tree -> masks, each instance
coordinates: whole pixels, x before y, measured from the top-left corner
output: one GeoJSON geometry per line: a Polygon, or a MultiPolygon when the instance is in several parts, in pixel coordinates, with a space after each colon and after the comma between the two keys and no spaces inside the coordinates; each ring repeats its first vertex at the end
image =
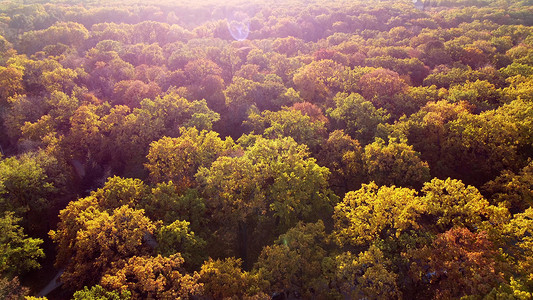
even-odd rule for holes
{"type": "Polygon", "coordinates": [[[224,93],[226,100],[226,106],[230,109],[230,113],[232,117],[234,126],[240,126],[241,124],[246,118],[250,109],[256,104],[256,100],[254,97],[254,91],[258,89],[260,85],[260,83],[240,77],[234,77],[232,83],[225,88],[224,93]]]}
{"type": "Polygon", "coordinates": [[[420,228],[419,219],[424,210],[424,206],[420,199],[416,196],[416,191],[411,189],[405,188],[389,187],[385,186],[379,187],[373,182],[369,184],[365,184],[357,191],[348,192],[340,203],[336,205],[333,216],[335,227],[333,235],[336,242],[340,245],[350,246],[355,248],[367,245],[379,238],[392,237],[398,237],[402,232],[420,228]]]}
{"type": "Polygon", "coordinates": [[[29,31],[22,34],[20,45],[21,43],[22,52],[28,54],[32,54],[42,49],[47,45],[52,45],[60,43],[75,47],[80,47],[89,36],[89,32],[83,25],[73,22],[58,22],[46,29],[37,31],[29,31]]]}
{"type": "Polygon", "coordinates": [[[22,135],[21,127],[27,122],[35,122],[46,112],[47,106],[40,97],[29,97],[25,95],[17,95],[9,98],[9,109],[3,113],[3,125],[5,129],[5,133],[9,139],[8,140],[11,144],[15,144],[18,142],[22,135]]]}
{"type": "Polygon", "coordinates": [[[87,198],[72,202],[65,209],[60,212],[60,222],[56,231],[50,231],[51,239],[58,245],[58,255],[56,261],[57,266],[66,268],[61,278],[67,287],[78,289],[85,285],[93,285],[99,282],[101,277],[112,268],[113,264],[137,255],[147,255],[153,251],[146,238],[153,234],[155,227],[149,219],[145,217],[143,211],[135,210],[126,205],[115,209],[110,212],[101,211],[94,200],[87,198]]]}
{"type": "Polygon", "coordinates": [[[199,130],[211,130],[213,123],[219,120],[220,116],[219,114],[208,108],[206,101],[202,100],[196,101],[190,101],[171,92],[161,97],[159,96],[152,100],[146,99],[141,102],[141,110],[133,110],[140,116],[146,110],[155,123],[162,123],[164,135],[171,136],[175,136],[179,131],[179,127],[195,127],[199,130]]]}
{"type": "Polygon", "coordinates": [[[161,94],[161,89],[155,82],[145,83],[139,80],[124,80],[116,83],[114,87],[114,99],[113,104],[123,104],[129,107],[133,108],[138,107],[143,99],[147,98],[152,99],[161,94]]]}
{"type": "Polygon", "coordinates": [[[341,80],[345,67],[331,60],[322,60],[318,61],[314,61],[309,64],[302,67],[294,74],[293,79],[296,90],[299,91],[304,100],[323,107],[328,105],[335,94],[341,90],[341,80]]]}
{"type": "Polygon", "coordinates": [[[270,55],[268,63],[269,65],[269,70],[270,70],[281,78],[282,78],[283,82],[293,82],[293,76],[298,70],[298,69],[304,65],[301,61],[295,58],[291,58],[279,53],[275,52],[270,55]]]}
{"type": "Polygon", "coordinates": [[[150,197],[150,189],[141,179],[125,178],[115,176],[107,179],[103,187],[91,193],[90,197],[94,198],[97,202],[99,207],[102,209],[111,211],[122,206],[126,205],[132,208],[138,208],[143,207],[150,197]]]}
{"type": "Polygon", "coordinates": [[[461,62],[473,68],[478,68],[488,63],[489,62],[489,58],[487,54],[481,49],[473,45],[472,45],[464,47],[461,51],[460,58],[459,58],[461,62]]]}
{"type": "Polygon", "coordinates": [[[498,91],[494,85],[487,81],[476,80],[478,81],[472,82],[468,81],[461,85],[456,85],[450,88],[448,99],[451,103],[462,101],[466,101],[475,106],[477,111],[482,111],[498,107],[498,106],[504,102],[503,96],[500,89],[498,91]]]}
{"type": "Polygon", "coordinates": [[[87,86],[90,90],[94,90],[98,91],[101,97],[109,98],[113,97],[114,88],[116,83],[125,80],[131,80],[134,76],[134,66],[127,62],[121,59],[116,51],[106,51],[94,48],[92,48],[87,53],[87,66],[85,69],[89,75],[87,81],[87,86]]]}
{"type": "Polygon", "coordinates": [[[419,111],[426,104],[431,101],[435,102],[442,98],[445,91],[444,89],[437,90],[437,88],[434,84],[430,86],[409,86],[405,93],[394,95],[390,103],[386,106],[390,113],[396,118],[404,116],[409,116],[419,111]]]}
{"type": "Polygon", "coordinates": [[[92,104],[80,105],[70,118],[70,133],[65,137],[63,150],[68,153],[67,156],[78,160],[87,166],[91,160],[102,162],[105,156],[104,151],[104,145],[105,137],[103,133],[104,129],[102,119],[103,112],[102,111],[104,107],[92,104]]]}
{"type": "MultiPolygon", "coordinates": [[[[284,54],[288,56],[295,56],[300,51],[302,51],[305,45],[304,41],[302,39],[296,38],[291,34],[285,33],[281,33],[282,37],[274,40],[273,45],[274,50],[278,53],[284,54]]],[[[288,28],[279,28],[280,32],[285,30],[288,28]]],[[[293,23],[294,28],[298,27],[293,23]]],[[[277,23],[280,25],[282,24],[277,23]]]]}
{"type": "Polygon", "coordinates": [[[117,24],[119,23],[106,22],[104,23],[98,23],[91,26],[91,34],[96,40],[101,41],[109,40],[110,41],[115,41],[125,43],[131,43],[131,34],[133,30],[132,25],[123,23],[117,24]]]}
{"type": "Polygon", "coordinates": [[[398,73],[387,69],[377,69],[362,76],[359,81],[362,96],[373,103],[377,108],[389,108],[387,102],[391,100],[394,95],[404,93],[407,89],[407,85],[400,77],[398,73]]]}
{"type": "Polygon", "coordinates": [[[260,82],[255,81],[235,76],[232,83],[224,90],[226,101],[226,106],[228,109],[228,121],[236,125],[234,126],[240,126],[242,121],[244,121],[251,111],[257,107],[261,111],[266,109],[273,110],[277,110],[283,105],[288,105],[293,104],[294,98],[285,87],[278,76],[273,74],[269,74],[260,82]]]}
{"type": "Polygon", "coordinates": [[[9,67],[0,66],[0,104],[5,105],[8,103],[8,98],[23,92],[23,82],[24,68],[18,68],[15,66],[7,66],[9,67]]]}
{"type": "Polygon", "coordinates": [[[253,134],[258,134],[262,135],[266,138],[271,138],[292,137],[298,143],[307,145],[312,152],[315,152],[318,147],[323,141],[326,134],[326,130],[324,122],[318,121],[312,121],[310,116],[305,115],[299,111],[285,107],[282,110],[274,112],[270,111],[264,111],[260,114],[252,113],[248,116],[248,120],[244,124],[251,128],[253,134]]]}
{"type": "Polygon", "coordinates": [[[429,167],[427,163],[420,160],[420,154],[413,150],[413,147],[407,144],[405,140],[401,141],[391,137],[387,146],[382,139],[377,138],[375,142],[366,146],[363,155],[363,161],[369,180],[373,180],[379,185],[396,185],[410,187],[420,187],[422,183],[430,179],[429,167]]]}
{"type": "Polygon", "coordinates": [[[485,296],[485,298],[490,299],[518,299],[523,300],[528,299],[532,297],[530,290],[526,284],[522,280],[511,277],[508,283],[504,283],[497,287],[493,289],[490,293],[485,296]]]}
{"type": "Polygon", "coordinates": [[[162,65],[165,60],[162,49],[158,43],[148,44],[139,43],[139,44],[132,45],[125,48],[121,53],[121,57],[126,61],[130,63],[135,66],[144,65],[162,65]]]}
{"type": "Polygon", "coordinates": [[[28,299],[29,288],[20,285],[20,282],[17,276],[11,279],[0,277],[0,298],[7,300],[24,300],[28,299]]]}
{"type": "Polygon", "coordinates": [[[260,278],[269,282],[269,286],[266,290],[270,293],[276,293],[288,295],[294,294],[298,294],[305,298],[318,298],[327,297],[328,293],[326,278],[324,277],[323,262],[326,256],[326,237],[324,224],[321,220],[316,223],[299,223],[284,234],[279,236],[274,245],[264,247],[254,268],[256,269],[260,278]]]}
{"type": "Polygon", "coordinates": [[[216,260],[210,259],[204,262],[201,268],[199,282],[203,284],[202,296],[208,299],[224,299],[236,297],[239,299],[268,299],[269,297],[262,292],[264,283],[262,283],[258,277],[241,269],[242,260],[230,257],[222,260],[216,260]]]}
{"type": "Polygon", "coordinates": [[[205,226],[207,222],[205,215],[206,207],[205,200],[201,198],[199,192],[195,189],[190,189],[183,192],[180,192],[177,186],[171,181],[165,183],[161,183],[152,188],[152,195],[143,208],[145,209],[147,215],[153,220],[159,220],[167,225],[179,220],[185,221],[189,222],[193,231],[197,233],[203,233],[207,230],[205,226]]]}
{"type": "Polygon", "coordinates": [[[216,132],[203,130],[201,131],[193,127],[191,128],[180,128],[180,136],[176,138],[163,137],[163,138],[150,144],[150,149],[147,156],[148,162],[145,166],[150,171],[150,178],[153,183],[157,183],[172,180],[178,189],[183,190],[194,185],[194,176],[200,167],[208,167],[221,155],[226,151],[230,151],[234,146],[233,140],[230,137],[223,141],[216,132]]]}
{"type": "Polygon", "coordinates": [[[222,74],[222,69],[217,64],[210,60],[206,59],[198,59],[189,62],[185,65],[184,70],[186,76],[189,84],[187,88],[191,95],[191,99],[196,100],[205,99],[207,102],[210,108],[216,111],[221,111],[224,101],[224,96],[222,92],[224,88],[224,81],[221,76],[222,74]]]}
{"type": "Polygon", "coordinates": [[[66,134],[69,128],[70,122],[69,120],[79,106],[79,101],[74,95],[70,96],[60,91],[54,91],[46,101],[49,109],[47,114],[43,115],[40,119],[35,122],[25,122],[21,129],[23,138],[39,142],[43,141],[46,136],[61,134],[66,134]]]}
{"type": "Polygon", "coordinates": [[[0,238],[0,275],[9,277],[11,278],[17,275],[20,275],[32,269],[37,269],[41,267],[37,260],[45,256],[43,250],[39,247],[44,241],[40,239],[30,238],[24,233],[22,228],[17,224],[20,220],[20,218],[16,218],[12,212],[6,212],[2,218],[0,218],[0,230],[3,234],[0,238]]]}
{"type": "Polygon", "coordinates": [[[169,225],[163,226],[157,230],[156,239],[158,243],[157,252],[163,256],[168,257],[179,252],[184,260],[184,266],[188,269],[195,269],[201,265],[205,258],[205,241],[201,238],[195,235],[195,233],[189,229],[189,222],[185,221],[180,221],[178,220],[169,225]]]}
{"type": "Polygon", "coordinates": [[[533,264],[533,240],[532,236],[533,228],[533,208],[527,208],[524,212],[514,215],[510,222],[504,226],[503,237],[506,242],[506,253],[509,253],[514,259],[515,267],[526,280],[529,281],[533,280],[533,274],[532,270],[533,264]]]}
{"type": "Polygon", "coordinates": [[[375,133],[378,125],[387,121],[390,117],[386,110],[382,109],[376,109],[372,103],[365,100],[361,95],[354,93],[350,94],[340,93],[334,97],[336,108],[328,110],[328,115],[336,121],[336,127],[343,130],[352,137],[360,142],[364,145],[369,143],[374,139],[375,133]]]}
{"type": "Polygon", "coordinates": [[[524,77],[520,75],[516,75],[518,76],[511,77],[506,80],[509,84],[509,86],[503,89],[503,94],[509,99],[515,100],[519,98],[526,101],[533,101],[532,95],[533,89],[533,76],[524,77]]]}
{"type": "Polygon", "coordinates": [[[498,176],[500,172],[507,169],[516,172],[526,164],[528,156],[531,152],[530,148],[532,137],[529,131],[533,108],[530,103],[518,99],[497,109],[486,111],[478,115],[465,113],[459,115],[457,119],[447,123],[448,134],[443,146],[445,151],[443,159],[449,163],[457,173],[454,177],[458,177],[469,183],[480,186],[484,183],[498,176]]]}
{"type": "Polygon", "coordinates": [[[391,271],[391,262],[386,258],[381,250],[373,244],[368,250],[355,255],[350,252],[345,252],[335,257],[335,266],[336,264],[335,275],[336,281],[342,294],[347,295],[353,299],[360,299],[364,298],[375,299],[400,299],[402,294],[397,283],[398,279],[398,275],[391,271]]]}
{"type": "Polygon", "coordinates": [[[115,106],[103,119],[103,124],[106,133],[109,137],[109,143],[106,150],[113,160],[114,169],[123,170],[127,167],[133,168],[129,171],[135,174],[144,170],[139,170],[148,153],[150,143],[159,139],[164,136],[175,137],[179,134],[179,127],[195,127],[199,130],[211,130],[213,122],[219,120],[219,114],[209,109],[205,101],[189,101],[172,92],[164,96],[153,99],[144,99],[141,103],[141,107],[130,112],[129,108],[122,106],[115,106]]]}
{"type": "Polygon", "coordinates": [[[360,184],[363,182],[365,175],[362,158],[363,150],[358,141],[353,139],[341,130],[336,130],[331,132],[327,141],[323,143],[316,157],[319,165],[326,167],[330,170],[331,174],[329,181],[330,187],[340,196],[349,191],[355,190],[360,188],[360,184]]]}
{"type": "Polygon", "coordinates": [[[155,257],[144,257],[136,256],[129,258],[123,266],[115,268],[107,274],[102,277],[101,284],[104,287],[113,290],[130,291],[133,299],[187,299],[200,292],[202,285],[198,283],[199,275],[195,273],[191,275],[184,272],[181,267],[184,261],[179,253],[167,257],[163,257],[159,255],[155,257]]]}
{"type": "Polygon", "coordinates": [[[42,82],[48,92],[61,91],[70,94],[76,85],[76,80],[79,76],[78,72],[82,72],[81,69],[75,70],[60,67],[55,69],[51,71],[44,71],[42,74],[42,82]]]}
{"type": "Polygon", "coordinates": [[[476,232],[483,230],[490,234],[503,230],[503,226],[509,219],[508,211],[504,208],[490,205],[475,187],[464,185],[461,181],[449,179],[441,180],[436,178],[429,182],[425,183],[421,191],[422,195],[418,196],[416,191],[412,189],[383,186],[379,187],[374,183],[364,184],[361,189],[346,194],[342,202],[336,205],[333,217],[335,222],[334,239],[342,246],[363,247],[377,239],[399,239],[402,233],[408,233],[412,230],[434,234],[442,233],[455,227],[464,227],[476,232]]]}
{"type": "Polygon", "coordinates": [[[1,56],[2,61],[10,56],[10,55],[13,50],[13,46],[4,36],[0,35],[0,52],[1,50],[4,54],[1,56]],[[5,55],[7,56],[4,56],[5,55]]]}
{"type": "Polygon", "coordinates": [[[260,73],[259,68],[260,70],[260,66],[255,64],[245,64],[237,71],[235,73],[234,77],[238,77],[254,81],[259,82],[263,81],[265,77],[264,74],[260,73]]]}
{"type": "Polygon", "coordinates": [[[305,146],[299,145],[290,138],[272,140],[257,138],[254,144],[248,147],[241,156],[230,157],[226,156],[219,157],[209,168],[201,168],[196,177],[203,194],[208,200],[206,204],[213,218],[213,232],[226,246],[225,251],[235,249],[245,261],[249,261],[248,255],[260,249],[266,241],[272,240],[274,236],[293,226],[300,220],[315,221],[322,216],[326,217],[333,200],[327,187],[327,179],[329,172],[326,168],[318,166],[313,158],[309,158],[305,146]]]}
{"type": "Polygon", "coordinates": [[[131,293],[127,290],[121,291],[120,293],[116,291],[109,291],[105,289],[99,285],[94,285],[90,289],[86,286],[81,290],[75,292],[73,296],[73,300],[131,300],[131,293]]]}
{"type": "Polygon", "coordinates": [[[258,66],[262,69],[266,68],[268,65],[269,60],[268,59],[265,54],[261,49],[255,48],[253,49],[252,49],[248,52],[246,62],[249,64],[257,65],[258,66]]]}
{"type": "Polygon", "coordinates": [[[435,232],[444,232],[455,227],[464,227],[474,232],[484,229],[488,231],[499,227],[506,223],[508,216],[508,211],[503,207],[490,205],[488,201],[480,194],[477,188],[465,184],[459,180],[452,179],[448,178],[445,180],[434,178],[429,182],[425,183],[422,189],[423,195],[421,200],[425,205],[425,210],[428,223],[426,229],[435,232]]]}
{"type": "Polygon", "coordinates": [[[487,294],[497,285],[503,281],[503,274],[496,258],[497,254],[486,234],[482,232],[474,233],[465,228],[458,227],[438,235],[431,245],[409,251],[407,255],[412,259],[410,274],[415,280],[421,282],[427,289],[426,296],[435,299],[448,299],[466,296],[483,296],[487,294]]]}
{"type": "Polygon", "coordinates": [[[165,23],[158,22],[152,21],[145,21],[137,23],[133,26],[132,30],[135,34],[132,35],[132,42],[137,43],[145,43],[149,44],[158,43],[164,44],[167,43],[167,37],[170,29],[170,25],[165,23]]]}
{"type": "Polygon", "coordinates": [[[310,117],[312,122],[316,122],[318,121],[322,122],[327,125],[329,121],[318,106],[313,104],[309,102],[295,102],[290,108],[294,110],[300,111],[303,115],[306,115],[310,117]]]}
{"type": "Polygon", "coordinates": [[[433,69],[432,73],[426,77],[423,81],[423,85],[428,86],[435,85],[439,88],[448,88],[451,86],[464,83],[468,80],[472,81],[476,81],[478,79],[476,75],[470,67],[464,67],[466,66],[450,68],[446,66],[440,66],[433,69]]]}
{"type": "Polygon", "coordinates": [[[490,195],[489,198],[491,202],[497,204],[502,203],[509,209],[511,213],[519,213],[523,212],[533,204],[533,161],[530,161],[517,175],[511,171],[503,171],[499,176],[485,184],[482,189],[490,195]]]}
{"type": "Polygon", "coordinates": [[[15,212],[17,215],[25,217],[24,227],[28,230],[33,231],[43,224],[36,224],[30,220],[45,213],[48,205],[50,205],[52,197],[56,194],[57,190],[53,182],[61,176],[54,178],[50,178],[47,173],[47,165],[50,160],[45,154],[28,153],[18,157],[0,158],[0,212],[11,211],[15,212]]]}
{"type": "Polygon", "coordinates": [[[441,177],[454,176],[453,168],[445,158],[447,154],[445,146],[445,142],[448,134],[447,123],[458,118],[460,114],[469,112],[469,106],[464,102],[452,104],[444,100],[436,102],[429,102],[416,113],[410,116],[406,123],[399,122],[394,126],[400,130],[405,130],[405,136],[416,151],[420,152],[420,157],[423,161],[427,161],[432,173],[433,177],[441,177]]]}

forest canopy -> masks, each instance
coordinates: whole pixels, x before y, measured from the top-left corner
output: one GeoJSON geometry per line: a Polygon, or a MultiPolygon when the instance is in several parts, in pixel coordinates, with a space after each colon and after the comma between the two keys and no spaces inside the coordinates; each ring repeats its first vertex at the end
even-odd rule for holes
{"type": "Polygon", "coordinates": [[[529,0],[500,0],[238,1],[140,1],[8,0],[0,3],[0,249],[0,299],[532,299],[533,288],[533,2],[529,0]]]}

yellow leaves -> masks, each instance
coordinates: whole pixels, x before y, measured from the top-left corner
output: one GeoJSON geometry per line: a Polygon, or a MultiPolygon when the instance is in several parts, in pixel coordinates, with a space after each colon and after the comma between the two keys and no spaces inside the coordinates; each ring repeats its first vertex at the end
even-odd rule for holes
{"type": "Polygon", "coordinates": [[[283,109],[275,112],[267,110],[262,112],[261,115],[253,113],[248,116],[248,121],[243,122],[245,126],[249,126],[254,134],[261,134],[266,138],[280,138],[290,136],[298,143],[305,144],[312,149],[316,149],[319,144],[321,144],[326,134],[325,122],[320,121],[313,121],[311,117],[297,110],[285,107],[283,109]]]}
{"type": "Polygon", "coordinates": [[[333,218],[335,222],[335,230],[334,235],[340,245],[350,244],[353,245],[363,245],[389,232],[398,236],[403,231],[410,229],[416,229],[418,226],[417,220],[423,209],[423,205],[416,196],[416,191],[405,188],[387,187],[385,186],[380,188],[374,183],[370,183],[362,186],[360,190],[347,193],[343,201],[336,206],[333,218]]]}
{"type": "Polygon", "coordinates": [[[255,296],[261,298],[265,296],[261,291],[263,290],[263,283],[255,276],[241,269],[242,260],[230,257],[223,260],[216,260],[210,259],[204,262],[201,268],[199,281],[203,286],[202,295],[210,299],[225,299],[235,297],[239,299],[255,296]]]}
{"type": "Polygon", "coordinates": [[[74,88],[75,84],[74,80],[78,77],[78,73],[74,70],[68,68],[64,68],[60,67],[50,71],[46,71],[42,73],[42,77],[43,83],[48,92],[61,91],[66,91],[66,92],[70,91],[74,88]]]}
{"type": "Polygon", "coordinates": [[[155,142],[151,142],[149,153],[147,157],[149,162],[144,166],[150,171],[151,181],[156,183],[171,180],[181,189],[193,186],[194,182],[194,175],[200,167],[208,167],[220,155],[225,151],[230,150],[234,145],[230,137],[224,141],[219,138],[217,133],[204,130],[200,131],[195,128],[180,128],[181,136],[177,138],[171,138],[165,137],[155,142]]]}
{"type": "Polygon", "coordinates": [[[345,252],[335,257],[335,263],[336,267],[335,274],[336,279],[340,285],[341,292],[348,294],[352,299],[360,299],[364,298],[377,299],[395,299],[400,298],[401,294],[397,285],[398,275],[388,270],[391,263],[384,256],[381,250],[372,244],[367,251],[362,252],[357,256],[349,252],[345,252]]]}
{"type": "Polygon", "coordinates": [[[134,256],[127,260],[123,266],[114,268],[111,272],[103,276],[101,283],[104,287],[114,290],[129,290],[132,294],[133,299],[187,299],[200,293],[203,284],[198,283],[199,276],[196,272],[192,274],[182,274],[181,267],[184,261],[180,254],[176,254],[169,257],[144,257],[134,256]]]}
{"type": "Polygon", "coordinates": [[[389,187],[385,186],[379,187],[374,183],[363,185],[360,190],[347,193],[343,201],[337,205],[333,216],[335,223],[334,237],[340,245],[362,246],[367,245],[377,238],[399,237],[402,232],[420,228],[433,233],[443,232],[451,228],[459,226],[476,230],[496,228],[503,225],[507,219],[508,213],[505,208],[492,206],[482,196],[477,189],[471,186],[465,186],[461,181],[449,179],[445,180],[435,179],[425,184],[422,190],[422,195],[418,196],[415,190],[404,188],[389,187]]]}
{"type": "Polygon", "coordinates": [[[100,210],[95,197],[91,196],[71,203],[60,214],[61,221],[58,225],[58,230],[49,234],[58,246],[57,265],[65,267],[65,271],[61,279],[71,287],[80,287],[87,284],[94,284],[104,272],[108,270],[114,262],[136,255],[151,253],[150,248],[145,241],[147,236],[153,234],[155,227],[149,219],[145,217],[143,211],[135,210],[127,206],[122,206],[115,209],[110,213],[100,210]]]}
{"type": "Polygon", "coordinates": [[[322,104],[331,99],[332,96],[341,89],[343,77],[345,77],[345,67],[331,60],[322,60],[318,61],[314,61],[309,64],[302,67],[294,74],[293,79],[296,88],[300,93],[304,100],[317,104],[322,104]]]}
{"type": "Polygon", "coordinates": [[[419,158],[420,154],[414,150],[412,146],[408,145],[405,141],[390,137],[387,146],[383,140],[378,139],[373,143],[366,146],[363,156],[363,160],[368,177],[375,181],[379,185],[388,185],[395,184],[408,187],[417,187],[430,178],[429,169],[428,164],[419,158]]]}
{"type": "Polygon", "coordinates": [[[95,197],[98,201],[99,206],[103,209],[107,209],[112,210],[124,205],[134,208],[141,207],[149,196],[150,190],[148,186],[140,179],[126,178],[115,176],[107,179],[107,180],[104,186],[91,194],[91,196],[95,197]]]}
{"type": "Polygon", "coordinates": [[[474,186],[466,186],[459,180],[448,179],[444,180],[434,179],[430,182],[425,184],[422,190],[425,195],[423,200],[427,205],[427,214],[438,216],[437,226],[441,228],[447,228],[455,226],[466,226],[470,228],[476,228],[481,225],[482,220],[489,217],[488,203],[474,186]]]}
{"type": "Polygon", "coordinates": [[[9,101],[8,98],[22,92],[24,90],[22,82],[23,78],[23,72],[25,70],[14,65],[7,66],[9,67],[0,66],[0,103],[9,101]]]}

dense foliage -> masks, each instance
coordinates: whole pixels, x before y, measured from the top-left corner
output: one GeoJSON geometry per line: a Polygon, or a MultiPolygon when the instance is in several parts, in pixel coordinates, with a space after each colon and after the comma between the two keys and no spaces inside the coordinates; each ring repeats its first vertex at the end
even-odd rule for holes
{"type": "Polygon", "coordinates": [[[50,299],[373,299],[531,299],[533,291],[533,2],[526,0],[345,1],[227,2],[165,2],[35,1],[0,2],[0,273],[0,299],[32,299],[59,271],[62,286],[42,294],[50,299]]]}

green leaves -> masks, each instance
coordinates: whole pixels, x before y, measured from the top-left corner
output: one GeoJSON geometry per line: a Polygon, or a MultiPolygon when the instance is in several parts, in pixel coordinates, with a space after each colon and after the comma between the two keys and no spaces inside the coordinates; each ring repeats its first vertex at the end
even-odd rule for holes
{"type": "Polygon", "coordinates": [[[516,214],[510,222],[504,228],[505,237],[510,238],[509,245],[511,245],[507,251],[513,255],[517,259],[516,263],[519,271],[522,272],[529,281],[533,280],[533,271],[532,273],[533,262],[533,208],[527,208],[524,213],[516,214]]]}
{"type": "Polygon", "coordinates": [[[128,290],[124,290],[120,292],[114,291],[108,291],[99,285],[95,285],[89,289],[86,285],[83,290],[76,291],[73,296],[73,300],[127,300],[131,299],[131,294],[128,290]]]}
{"type": "Polygon", "coordinates": [[[268,281],[270,285],[268,289],[271,292],[297,292],[305,298],[311,298],[320,295],[326,296],[328,291],[319,288],[326,285],[325,278],[322,276],[324,272],[322,263],[326,255],[326,237],[324,224],[321,220],[317,222],[305,224],[299,223],[278,238],[274,245],[267,246],[263,249],[255,266],[261,279],[268,281]]]}
{"type": "Polygon", "coordinates": [[[40,239],[30,238],[25,234],[23,233],[23,229],[17,224],[20,220],[20,218],[16,218],[12,212],[7,212],[0,220],[0,232],[3,232],[0,236],[0,275],[10,277],[22,274],[32,269],[37,269],[41,267],[37,260],[45,256],[43,250],[39,247],[44,241],[40,239]]]}
{"type": "Polygon", "coordinates": [[[43,212],[49,197],[53,195],[56,190],[52,181],[47,175],[45,169],[47,157],[45,156],[34,155],[29,153],[24,155],[19,158],[13,157],[0,159],[0,212],[9,211],[13,211],[19,214],[31,211],[34,213],[43,212]]]}
{"type": "Polygon", "coordinates": [[[205,258],[205,241],[189,229],[189,222],[185,221],[180,221],[178,220],[169,225],[162,227],[158,229],[156,238],[158,243],[157,252],[164,256],[169,256],[173,254],[180,253],[183,257],[185,261],[185,265],[188,266],[199,267],[205,258]]]}
{"type": "Polygon", "coordinates": [[[241,153],[231,157],[221,156],[208,168],[201,168],[196,175],[197,182],[206,200],[207,211],[212,217],[214,235],[233,248],[240,245],[260,250],[266,240],[270,240],[296,224],[299,220],[312,221],[328,217],[335,199],[327,188],[327,179],[329,175],[327,168],[318,166],[313,158],[308,158],[306,147],[298,144],[291,138],[276,139],[272,140],[257,137],[254,142],[241,153]],[[239,240],[247,235],[252,235],[249,242],[239,240]]]}
{"type": "Polygon", "coordinates": [[[254,134],[261,134],[266,138],[274,138],[291,137],[298,143],[307,145],[310,149],[315,150],[324,140],[326,133],[325,123],[321,121],[313,121],[311,117],[297,110],[285,107],[283,109],[275,112],[266,110],[260,114],[252,113],[248,116],[248,120],[243,123],[249,126],[254,134]]]}
{"type": "Polygon", "coordinates": [[[373,140],[378,124],[384,123],[391,117],[383,108],[376,109],[370,101],[366,101],[361,95],[354,93],[350,94],[340,93],[334,97],[336,108],[327,112],[333,119],[337,121],[339,127],[352,137],[360,141],[361,143],[366,144],[373,140]]]}

